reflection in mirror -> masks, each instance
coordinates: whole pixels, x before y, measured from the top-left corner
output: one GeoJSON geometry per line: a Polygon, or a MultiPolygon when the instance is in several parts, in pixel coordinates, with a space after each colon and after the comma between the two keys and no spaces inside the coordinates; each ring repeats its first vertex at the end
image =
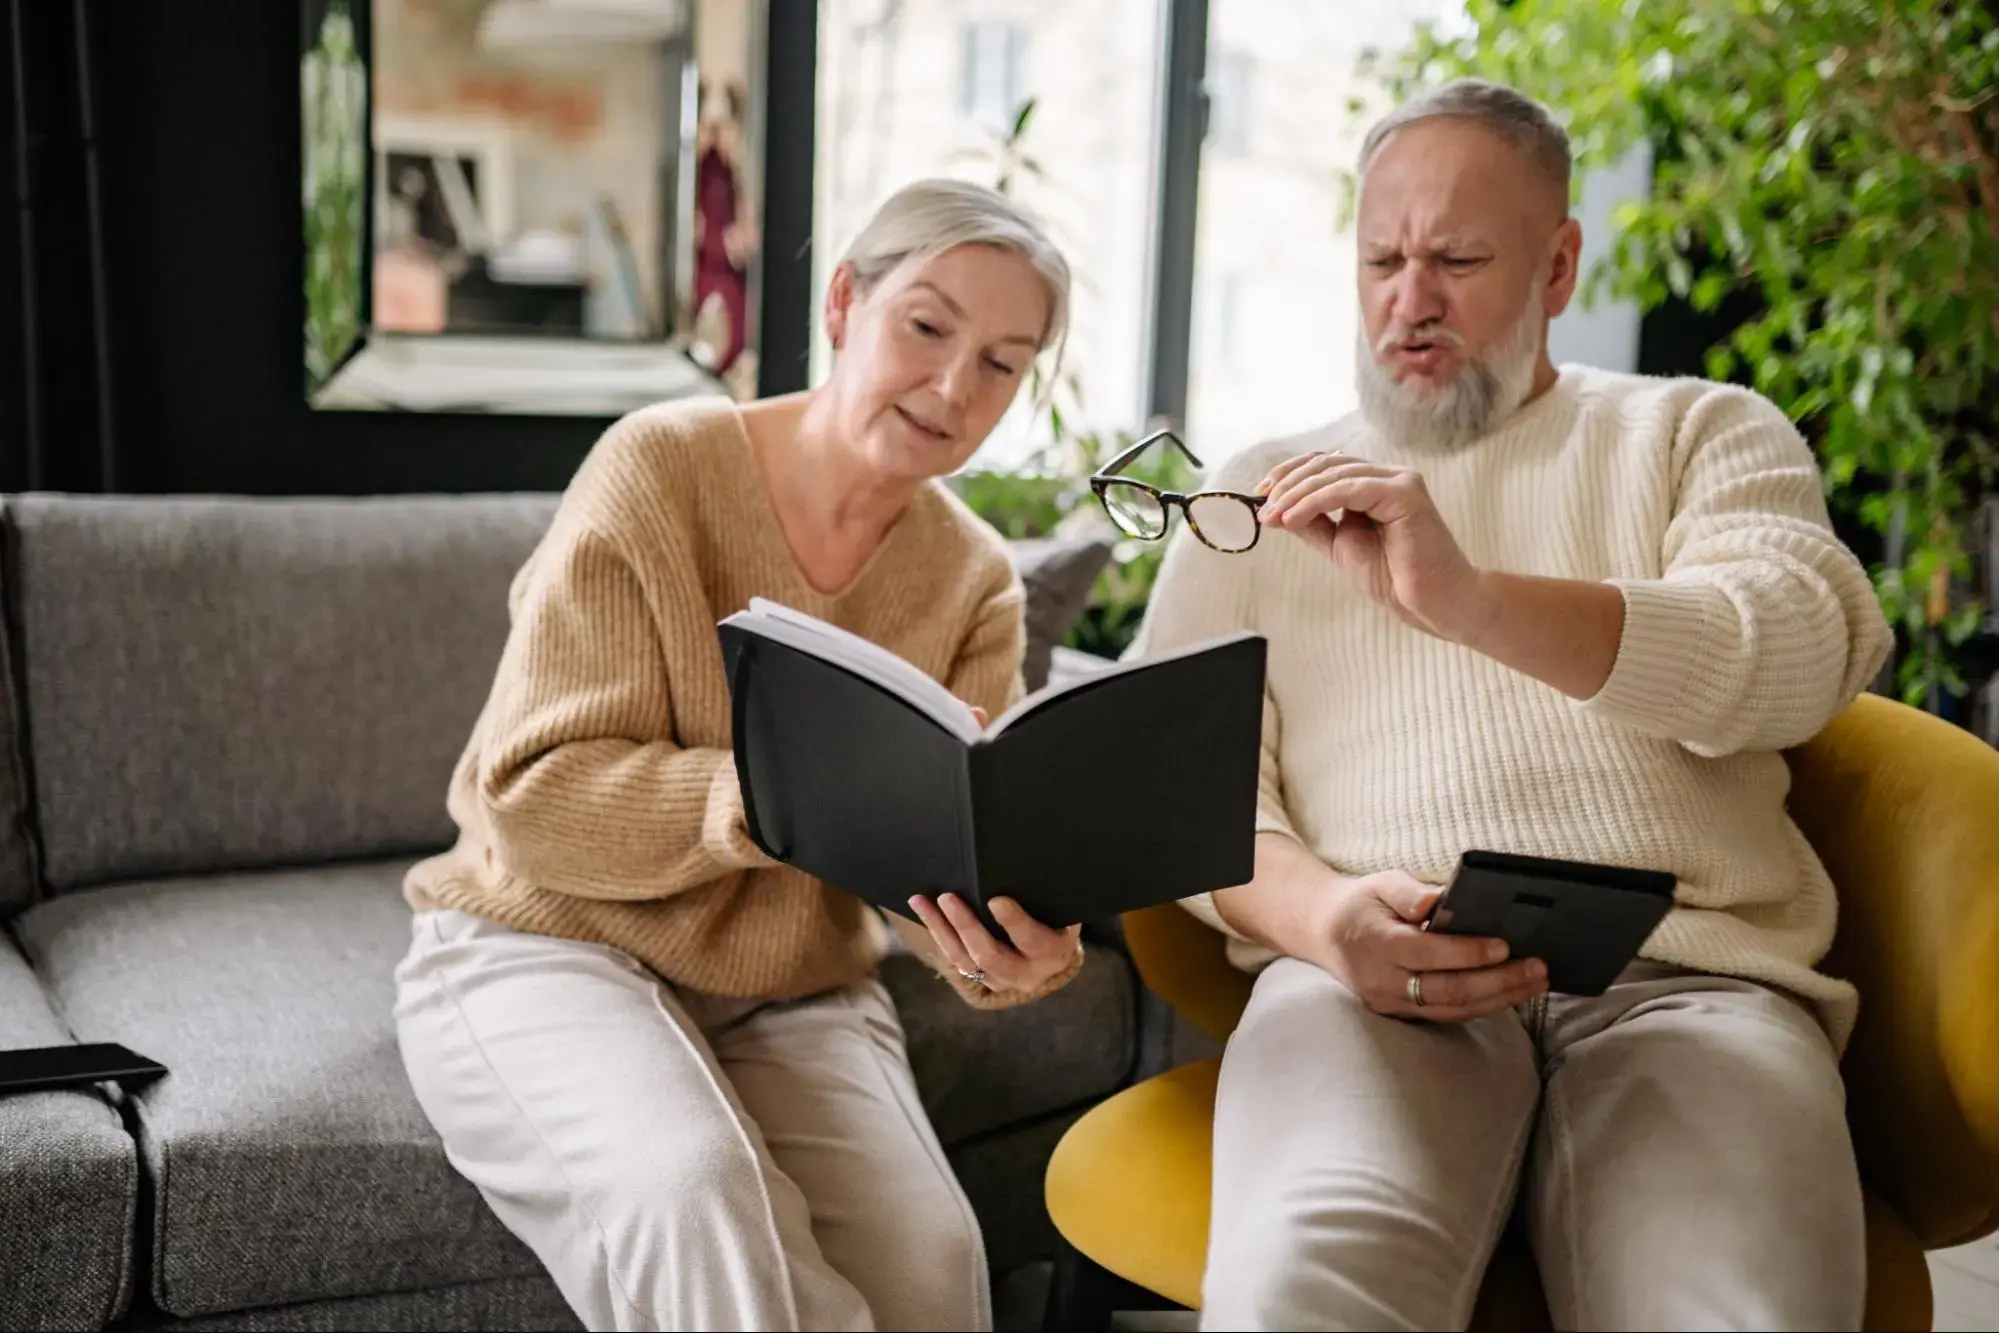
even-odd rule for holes
{"type": "Polygon", "coordinates": [[[301,57],[306,396],[316,408],[617,414],[653,401],[696,394],[755,392],[760,182],[755,171],[764,62],[764,0],[304,0],[301,57]]]}

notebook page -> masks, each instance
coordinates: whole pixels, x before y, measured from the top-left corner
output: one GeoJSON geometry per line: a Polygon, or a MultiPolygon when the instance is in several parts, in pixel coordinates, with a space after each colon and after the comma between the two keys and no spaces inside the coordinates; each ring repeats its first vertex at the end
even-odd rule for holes
{"type": "Polygon", "coordinates": [[[916,666],[872,641],[795,609],[765,599],[753,598],[749,610],[728,620],[848,670],[887,689],[908,702],[968,743],[977,739],[982,731],[970,707],[916,666]]]}

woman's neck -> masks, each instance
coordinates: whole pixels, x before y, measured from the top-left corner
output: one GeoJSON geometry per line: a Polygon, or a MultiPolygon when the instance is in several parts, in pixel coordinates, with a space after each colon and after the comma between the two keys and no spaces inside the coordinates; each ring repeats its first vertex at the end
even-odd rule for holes
{"type": "Polygon", "coordinates": [[[922,485],[904,478],[886,478],[868,466],[857,448],[838,433],[830,399],[820,390],[760,401],[743,408],[766,488],[795,557],[816,586],[841,585],[873,555],[922,485]]]}

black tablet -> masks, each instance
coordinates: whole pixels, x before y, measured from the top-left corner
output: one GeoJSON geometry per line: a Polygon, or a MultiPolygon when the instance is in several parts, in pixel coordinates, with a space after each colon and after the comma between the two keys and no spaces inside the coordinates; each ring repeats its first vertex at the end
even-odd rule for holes
{"type": "Polygon", "coordinates": [[[1476,850],[1463,853],[1457,872],[1424,925],[1430,931],[1504,938],[1513,958],[1537,957],[1547,965],[1550,991],[1574,995],[1599,996],[1630,963],[1673,904],[1676,879],[1662,872],[1476,850]]]}
{"type": "Polygon", "coordinates": [[[7,1050],[0,1050],[0,1095],[110,1082],[124,1086],[156,1078],[168,1072],[164,1066],[117,1043],[96,1043],[7,1050]]]}

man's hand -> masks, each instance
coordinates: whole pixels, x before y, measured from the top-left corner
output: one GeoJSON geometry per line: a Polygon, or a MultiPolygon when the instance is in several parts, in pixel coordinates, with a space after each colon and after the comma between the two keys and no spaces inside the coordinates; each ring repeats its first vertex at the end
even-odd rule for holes
{"type": "Polygon", "coordinates": [[[1336,873],[1291,837],[1269,831],[1258,835],[1255,874],[1249,883],[1215,893],[1214,907],[1232,929],[1279,952],[1326,969],[1376,1012],[1401,1017],[1460,1022],[1509,1007],[1545,992],[1545,969],[1538,960],[1507,960],[1504,942],[1490,938],[1433,934],[1420,928],[1440,892],[1399,871],[1351,878],[1336,873]],[[1421,976],[1419,1007],[1410,995],[1410,977],[1421,976]]]}
{"type": "Polygon", "coordinates": [[[1431,933],[1420,928],[1439,894],[1404,873],[1391,872],[1343,880],[1329,898],[1321,934],[1324,944],[1319,961],[1376,1013],[1444,1022],[1466,1021],[1512,1007],[1546,992],[1545,965],[1538,959],[1508,960],[1505,942],[1492,938],[1431,933]],[[1411,997],[1411,976],[1419,977],[1420,1006],[1411,997]]]}
{"type": "Polygon", "coordinates": [[[1410,625],[1443,639],[1461,643],[1477,636],[1492,613],[1478,570],[1464,554],[1436,508],[1419,473],[1409,468],[1378,464],[1336,453],[1315,452],[1296,457],[1276,466],[1256,489],[1266,497],[1260,521],[1303,537],[1328,556],[1348,583],[1392,610],[1410,625]]]}
{"type": "Polygon", "coordinates": [[[1297,456],[1273,469],[1257,489],[1266,496],[1260,521],[1302,537],[1329,556],[1344,579],[1420,630],[1471,649],[1578,699],[1590,699],[1602,689],[1618,657],[1624,620],[1624,595],[1610,583],[1520,575],[1477,568],[1466,556],[1444,522],[1418,473],[1407,468],[1375,464],[1331,452],[1297,456]]]}

